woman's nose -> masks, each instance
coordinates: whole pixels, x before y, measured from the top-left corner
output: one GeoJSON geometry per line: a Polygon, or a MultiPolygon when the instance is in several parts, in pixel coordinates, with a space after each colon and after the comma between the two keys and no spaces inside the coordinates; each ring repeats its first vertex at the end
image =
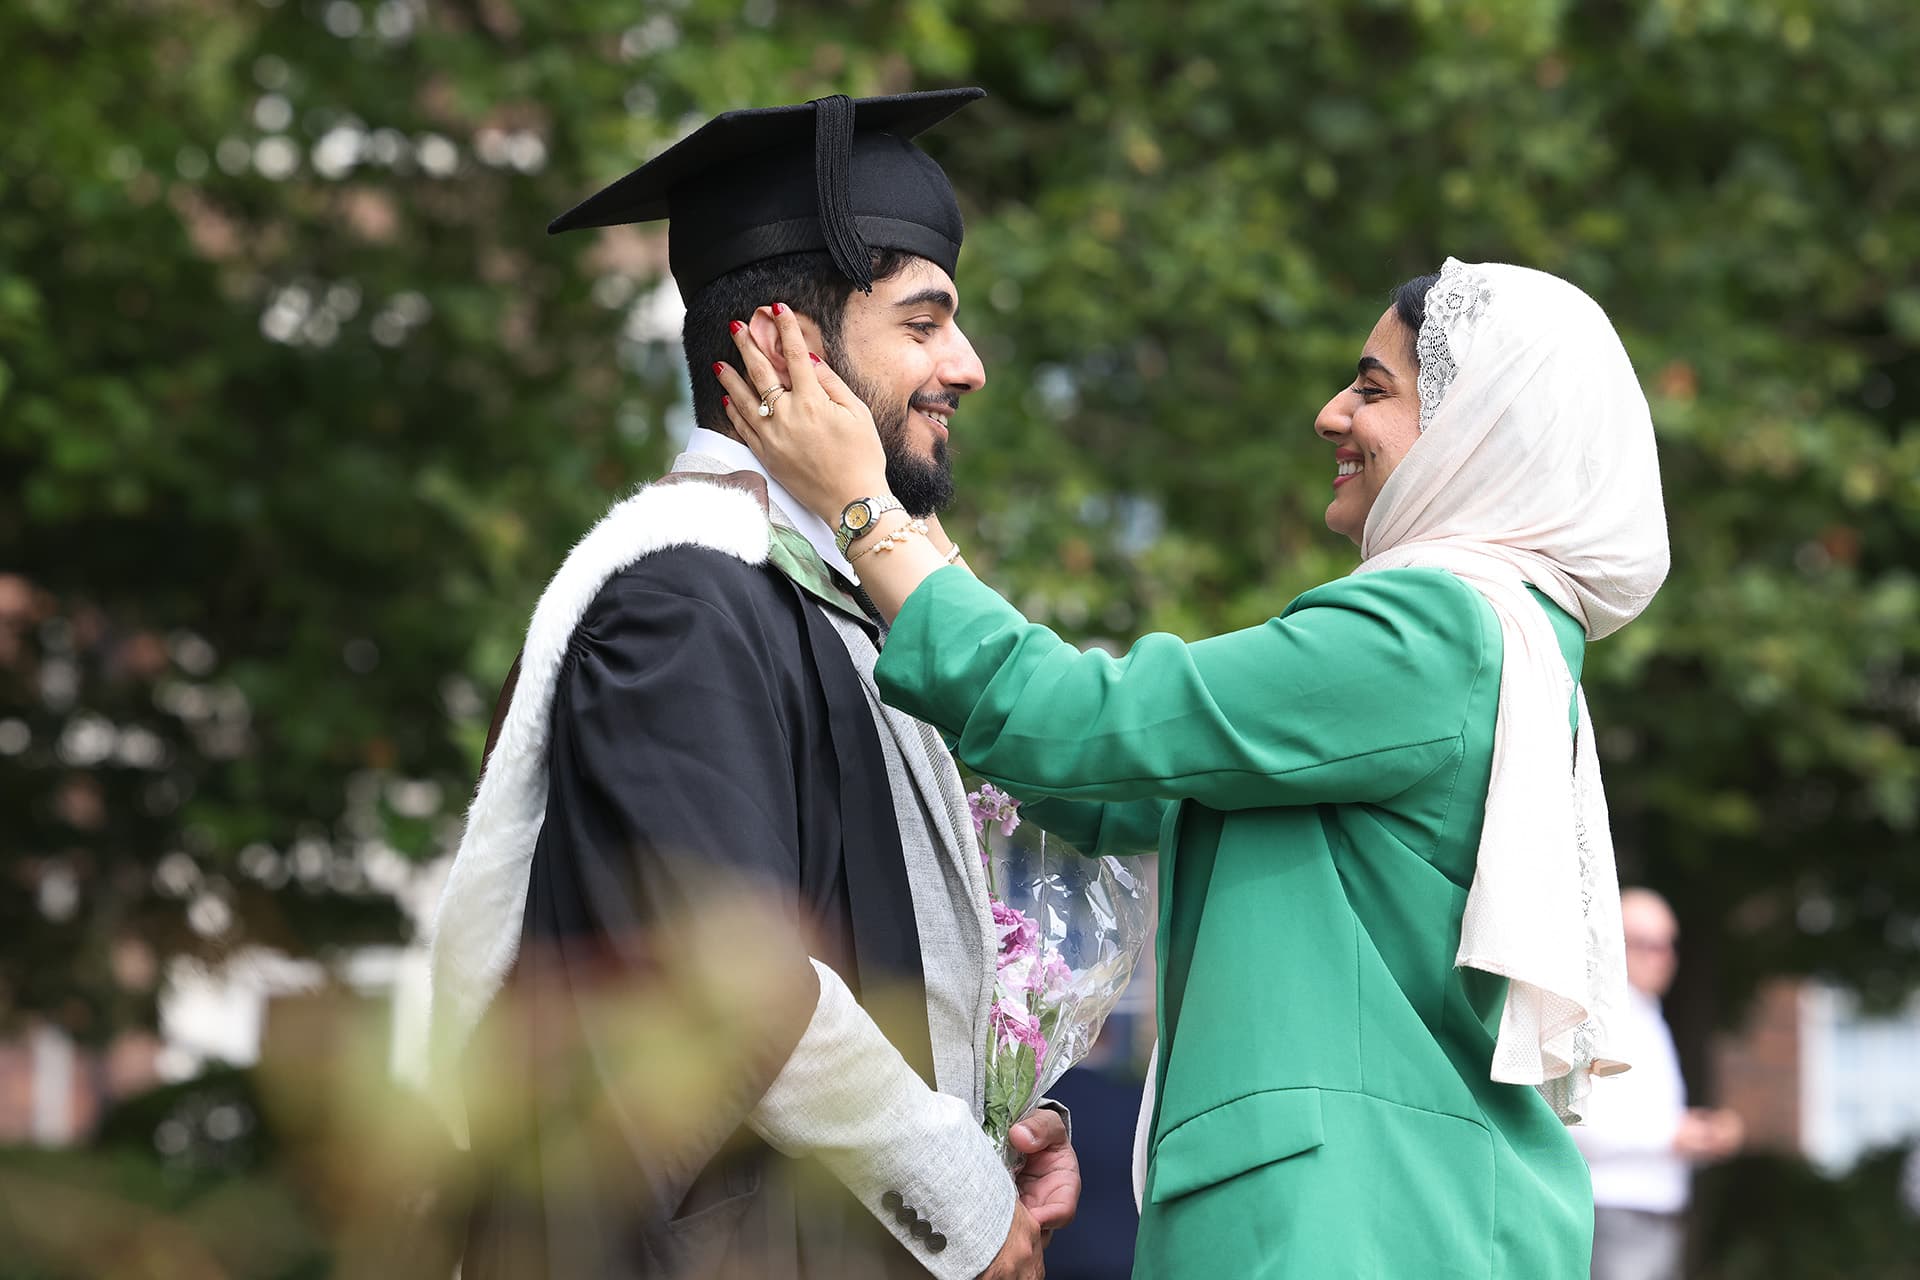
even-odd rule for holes
{"type": "Polygon", "coordinates": [[[1351,417],[1344,405],[1346,393],[1342,391],[1334,395],[1323,407],[1314,421],[1314,429],[1317,435],[1330,442],[1349,433],[1351,428],[1351,417]]]}

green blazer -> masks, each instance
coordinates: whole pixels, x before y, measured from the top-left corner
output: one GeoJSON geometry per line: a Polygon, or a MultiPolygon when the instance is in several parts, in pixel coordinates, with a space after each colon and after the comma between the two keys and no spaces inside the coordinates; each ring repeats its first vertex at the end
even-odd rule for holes
{"type": "MultiPolygon", "coordinates": [[[[1484,814],[1503,649],[1495,616],[1478,592],[1439,570],[1397,570],[1346,578],[1306,593],[1267,624],[1190,644],[1167,634],[1145,636],[1123,657],[1078,652],[959,569],[937,572],[909,598],[887,640],[876,675],[887,701],[949,732],[968,766],[1018,793],[1081,804],[1037,803],[1030,816],[1089,852],[1157,846],[1161,852],[1158,954],[1161,1065],[1135,1277],[1314,1280],[1558,1280],[1587,1274],[1593,1216],[1587,1167],[1552,1110],[1534,1089],[1489,1081],[1505,981],[1453,965],[1484,814]]],[[[1580,625],[1539,595],[1577,682],[1585,645],[1580,625]]]]}

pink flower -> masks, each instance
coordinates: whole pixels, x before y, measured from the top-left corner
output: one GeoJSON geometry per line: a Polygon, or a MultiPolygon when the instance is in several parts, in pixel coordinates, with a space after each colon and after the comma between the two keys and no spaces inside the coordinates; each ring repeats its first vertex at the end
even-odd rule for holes
{"type": "Polygon", "coordinates": [[[1072,982],[1073,974],[1071,969],[1056,952],[1048,951],[1045,955],[1038,972],[1037,986],[1049,998],[1058,998],[1072,982]]]}
{"type": "Polygon", "coordinates": [[[1070,986],[1074,977],[1073,971],[1056,952],[1027,948],[1012,954],[1003,954],[997,963],[996,976],[997,999],[1023,998],[1029,994],[1037,995],[1050,1002],[1057,1002],[1070,986]]]}
{"type": "Polygon", "coordinates": [[[984,793],[992,788],[983,785],[982,789],[969,793],[967,799],[976,837],[984,840],[986,825],[994,816],[995,807],[984,793]]]}
{"type": "Polygon", "coordinates": [[[1017,998],[1022,999],[1034,989],[1038,971],[1037,964],[1038,956],[1031,952],[1012,957],[1003,957],[998,964],[995,976],[996,998],[1008,999],[1017,998]]]}
{"type": "Polygon", "coordinates": [[[1035,954],[1038,948],[1038,923],[1017,909],[1010,907],[996,899],[991,899],[990,905],[999,945],[998,967],[1003,967],[1012,961],[1035,954]]]}
{"type": "Polygon", "coordinates": [[[1046,1041],[1038,1016],[1021,1006],[1002,999],[993,1005],[990,1017],[990,1035],[1002,1051],[1012,1051],[1022,1044],[1032,1049],[1037,1062],[1045,1058],[1046,1041]]]}
{"type": "Polygon", "coordinates": [[[984,844],[986,829],[989,823],[996,823],[1003,836],[1010,837],[1019,826],[1021,821],[1018,815],[1019,802],[993,785],[983,783],[978,790],[968,795],[968,803],[977,837],[984,844]]]}

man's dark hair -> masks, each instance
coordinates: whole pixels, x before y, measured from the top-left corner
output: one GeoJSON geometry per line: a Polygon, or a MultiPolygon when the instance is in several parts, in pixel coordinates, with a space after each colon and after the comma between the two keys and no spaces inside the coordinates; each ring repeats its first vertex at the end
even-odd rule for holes
{"type": "MultiPolygon", "coordinates": [[[[849,374],[840,345],[845,308],[854,286],[824,250],[785,255],[752,263],[707,283],[688,302],[683,331],[683,344],[691,380],[695,424],[732,435],[721,401],[724,393],[711,368],[715,362],[726,362],[739,369],[742,365],[729,328],[729,321],[747,319],[755,309],[779,301],[817,324],[826,349],[822,354],[843,377],[849,374]]],[[[875,283],[891,278],[916,259],[904,251],[884,249],[870,255],[875,283]]]]}
{"type": "Polygon", "coordinates": [[[1415,349],[1417,363],[1417,341],[1425,316],[1427,295],[1440,278],[1440,273],[1434,272],[1415,277],[1398,286],[1392,293],[1392,307],[1401,323],[1407,328],[1411,336],[1409,340],[1415,349]]]}

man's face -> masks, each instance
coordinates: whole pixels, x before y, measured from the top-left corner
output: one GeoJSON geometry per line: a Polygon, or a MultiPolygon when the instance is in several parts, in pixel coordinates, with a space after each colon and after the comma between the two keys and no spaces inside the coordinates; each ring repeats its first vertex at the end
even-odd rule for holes
{"type": "Polygon", "coordinates": [[[947,442],[951,420],[962,396],[983,386],[986,378],[982,363],[957,322],[958,289],[945,271],[926,259],[914,259],[905,269],[874,285],[872,294],[853,292],[847,303],[838,344],[828,344],[823,356],[871,409],[888,459],[887,477],[893,493],[912,514],[923,516],[941,511],[954,496],[947,442]]]}
{"type": "Polygon", "coordinates": [[[1628,890],[1622,894],[1623,927],[1628,981],[1634,988],[1656,999],[1665,996],[1672,984],[1676,973],[1678,924],[1670,907],[1658,896],[1643,890],[1628,890]]]}

